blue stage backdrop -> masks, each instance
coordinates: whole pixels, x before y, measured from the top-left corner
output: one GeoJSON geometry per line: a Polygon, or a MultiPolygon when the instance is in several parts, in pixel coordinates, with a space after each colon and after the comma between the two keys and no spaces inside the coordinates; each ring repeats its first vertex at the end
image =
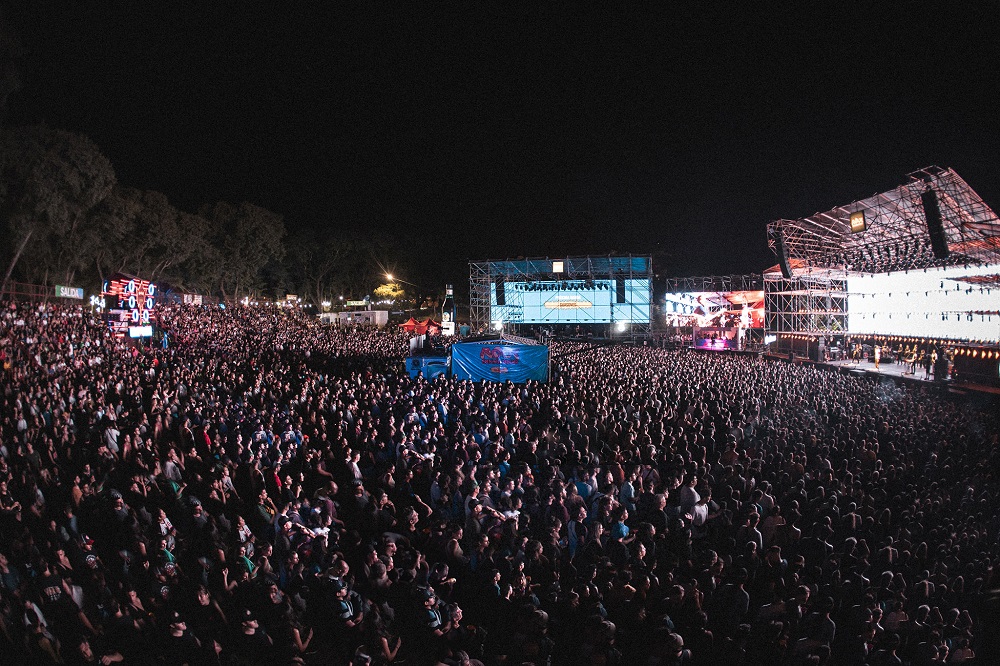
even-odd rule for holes
{"type": "Polygon", "coordinates": [[[521,383],[531,380],[546,382],[548,377],[549,348],[543,345],[504,344],[497,342],[470,342],[453,344],[451,348],[452,358],[452,376],[458,379],[470,379],[476,381],[512,382],[521,383]]]}

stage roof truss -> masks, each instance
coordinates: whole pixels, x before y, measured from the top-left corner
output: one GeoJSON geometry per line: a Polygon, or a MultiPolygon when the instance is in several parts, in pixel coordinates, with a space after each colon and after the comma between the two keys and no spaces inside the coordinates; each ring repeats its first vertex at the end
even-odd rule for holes
{"type": "Polygon", "coordinates": [[[666,292],[671,293],[712,292],[759,291],[763,288],[763,276],[759,274],[711,276],[697,277],[668,278],[666,282],[666,292]]]}
{"type": "Polygon", "coordinates": [[[777,253],[777,238],[782,239],[791,264],[797,268],[838,269],[848,273],[873,273],[953,265],[1000,263],[1000,219],[954,170],[937,167],[929,167],[910,174],[906,183],[892,190],[796,220],[781,219],[768,224],[769,245],[777,253]],[[933,253],[921,196],[927,189],[935,192],[950,253],[949,258],[937,258],[933,253]],[[865,212],[867,230],[851,234],[850,215],[859,211],[865,212]]]}

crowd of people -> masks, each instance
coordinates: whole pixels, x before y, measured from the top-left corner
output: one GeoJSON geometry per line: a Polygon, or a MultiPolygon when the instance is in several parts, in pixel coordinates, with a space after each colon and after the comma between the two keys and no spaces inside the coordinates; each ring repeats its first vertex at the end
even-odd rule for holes
{"type": "Polygon", "coordinates": [[[552,343],[552,381],[522,385],[408,377],[402,365],[408,342],[399,332],[323,328],[302,313],[279,308],[163,306],[157,316],[169,344],[145,345],[114,338],[96,314],[76,306],[5,302],[0,309],[0,662],[18,664],[426,664],[857,665],[984,663],[989,653],[989,598],[998,581],[998,428],[996,406],[942,396],[933,387],[913,388],[793,363],[638,346],[552,343]]]}

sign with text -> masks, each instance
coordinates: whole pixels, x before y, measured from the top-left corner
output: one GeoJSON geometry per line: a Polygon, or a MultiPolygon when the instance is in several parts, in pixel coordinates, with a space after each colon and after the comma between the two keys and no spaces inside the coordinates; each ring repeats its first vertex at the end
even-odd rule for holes
{"type": "Polygon", "coordinates": [[[83,288],[58,285],[55,288],[57,297],[78,299],[80,300],[84,299],[84,292],[83,288]]]}

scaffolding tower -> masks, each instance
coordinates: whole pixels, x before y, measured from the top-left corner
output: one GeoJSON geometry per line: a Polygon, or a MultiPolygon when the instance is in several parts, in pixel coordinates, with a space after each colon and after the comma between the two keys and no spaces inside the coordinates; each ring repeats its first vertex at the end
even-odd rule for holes
{"type": "Polygon", "coordinates": [[[797,275],[790,279],[783,278],[780,273],[768,273],[764,275],[765,309],[765,330],[768,335],[799,334],[837,336],[847,333],[847,290],[846,279],[825,272],[797,275]]]}

